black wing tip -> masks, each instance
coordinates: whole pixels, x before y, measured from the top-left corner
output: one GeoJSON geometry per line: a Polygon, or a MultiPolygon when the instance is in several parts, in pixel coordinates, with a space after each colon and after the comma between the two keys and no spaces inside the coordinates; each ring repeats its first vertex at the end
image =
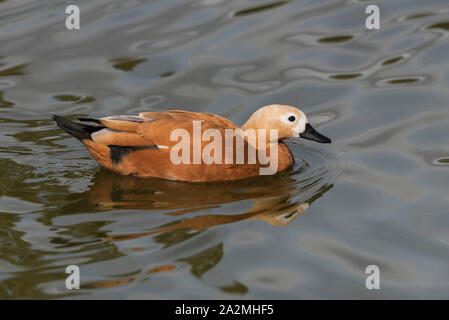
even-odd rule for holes
{"type": "Polygon", "coordinates": [[[80,140],[91,139],[91,134],[96,131],[101,130],[105,126],[95,126],[81,123],[70,120],[57,115],[53,114],[52,118],[56,122],[57,126],[69,134],[76,138],[80,140]]]}
{"type": "Polygon", "coordinates": [[[155,149],[159,149],[156,145],[146,146],[126,146],[108,145],[108,146],[110,150],[110,155],[112,163],[116,165],[122,161],[122,158],[130,153],[141,150],[155,149]]]}
{"type": "Polygon", "coordinates": [[[91,122],[99,124],[102,124],[100,120],[98,119],[85,117],[81,117],[77,119],[80,121],[85,122],[91,122]]]}
{"type": "Polygon", "coordinates": [[[56,121],[60,119],[64,119],[64,118],[58,115],[54,114],[52,115],[52,119],[56,121]]]}
{"type": "Polygon", "coordinates": [[[54,114],[53,113],[52,118],[61,129],[64,129],[64,124],[68,122],[72,122],[71,121],[58,115],[54,114]]]}

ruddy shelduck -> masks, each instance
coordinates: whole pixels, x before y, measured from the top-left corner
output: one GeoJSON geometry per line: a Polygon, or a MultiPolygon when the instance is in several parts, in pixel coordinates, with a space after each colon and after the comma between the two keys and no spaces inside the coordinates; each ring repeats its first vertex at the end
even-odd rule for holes
{"type": "Polygon", "coordinates": [[[98,118],[80,118],[75,122],[56,115],[53,118],[59,127],[82,142],[90,153],[101,166],[121,174],[194,182],[222,181],[244,179],[260,175],[261,169],[269,167],[270,163],[262,161],[260,157],[251,158],[253,150],[257,155],[262,154],[271,159],[276,158],[276,165],[274,173],[285,170],[294,165],[294,158],[290,150],[283,140],[295,137],[300,137],[322,143],[331,143],[330,139],[319,133],[310,125],[305,114],[296,107],[275,104],[263,107],[254,112],[245,124],[240,128],[226,118],[214,114],[176,110],[161,112],[142,112],[138,116],[126,115],[98,118]],[[180,146],[180,142],[172,136],[175,131],[190,134],[188,139],[180,146]],[[176,154],[185,150],[189,161],[173,161],[173,155],[176,148],[176,154]],[[206,161],[195,162],[195,152],[200,152],[200,158],[206,161]],[[200,132],[200,141],[194,142],[195,130],[200,132]],[[231,137],[231,142],[217,141],[224,137],[231,137]],[[240,138],[242,149],[237,150],[239,143],[240,138]],[[239,160],[238,150],[243,152],[239,160]],[[253,137],[247,132],[256,132],[253,137]],[[205,133],[209,139],[205,141],[205,133]],[[229,135],[230,131],[237,134],[229,135]],[[215,143],[212,149],[211,143],[215,143]]]}

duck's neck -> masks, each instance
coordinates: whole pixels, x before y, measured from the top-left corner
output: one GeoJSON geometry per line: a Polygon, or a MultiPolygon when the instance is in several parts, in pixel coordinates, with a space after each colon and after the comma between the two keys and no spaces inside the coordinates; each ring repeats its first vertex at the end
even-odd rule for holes
{"type": "Polygon", "coordinates": [[[240,127],[243,131],[249,130],[250,129],[255,131],[256,133],[258,129],[258,125],[257,127],[255,122],[252,118],[252,117],[248,119],[247,122],[240,127]]]}
{"type": "Polygon", "coordinates": [[[243,134],[243,138],[256,149],[266,149],[278,144],[278,140],[277,133],[275,134],[269,130],[265,129],[257,128],[249,121],[240,128],[243,134]],[[261,130],[265,130],[265,134],[261,130]]]}

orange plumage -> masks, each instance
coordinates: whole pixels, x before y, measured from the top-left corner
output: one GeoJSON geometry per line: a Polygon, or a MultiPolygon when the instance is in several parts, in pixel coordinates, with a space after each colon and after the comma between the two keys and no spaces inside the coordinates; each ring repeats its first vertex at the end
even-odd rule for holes
{"type": "MultiPolygon", "coordinates": [[[[244,163],[237,163],[235,151],[231,163],[226,163],[223,150],[221,163],[183,163],[177,164],[173,162],[170,156],[172,149],[179,141],[170,140],[172,131],[178,129],[183,129],[190,134],[191,140],[189,141],[190,157],[193,158],[193,121],[201,121],[201,136],[207,129],[213,129],[225,138],[227,129],[235,130],[239,128],[229,120],[225,118],[214,114],[174,110],[163,112],[144,112],[136,116],[119,116],[96,119],[88,118],[81,118],[77,121],[71,121],[54,115],[54,119],[60,128],[80,140],[101,166],[121,174],[196,182],[235,180],[258,176],[262,167],[267,167],[269,164],[262,164],[256,156],[256,163],[250,163],[248,153],[250,148],[256,148],[256,152],[260,151],[260,145],[244,139],[244,163]]],[[[276,129],[278,132],[278,140],[267,142],[266,150],[270,155],[271,145],[276,144],[278,153],[276,172],[283,171],[293,165],[294,159],[288,147],[281,140],[308,133],[304,138],[316,140],[320,142],[330,142],[330,140],[314,131],[308,123],[304,114],[297,108],[279,105],[270,105],[262,108],[255,112],[241,130],[276,129]]],[[[200,150],[203,151],[208,142],[200,141],[200,150]]],[[[236,136],[231,143],[235,150],[237,144],[236,136]]]]}

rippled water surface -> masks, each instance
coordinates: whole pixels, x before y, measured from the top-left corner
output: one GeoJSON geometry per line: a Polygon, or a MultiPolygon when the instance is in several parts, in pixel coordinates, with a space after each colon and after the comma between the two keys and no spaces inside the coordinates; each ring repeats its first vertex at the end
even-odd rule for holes
{"type": "Polygon", "coordinates": [[[365,30],[365,7],[372,2],[351,0],[245,1],[204,0],[128,1],[2,1],[0,5],[0,298],[365,298],[449,298],[449,5],[447,0],[411,0],[375,1],[381,12],[381,30],[365,30]],[[101,169],[79,142],[56,127],[50,116],[55,113],[69,117],[133,114],[143,111],[181,109],[222,114],[241,126],[258,107],[273,103],[297,105],[307,113],[314,126],[333,139],[332,145],[320,145],[301,140],[288,141],[297,161],[294,168],[278,175],[229,183],[196,184],[121,176],[101,169]],[[81,8],[81,30],[65,30],[65,6],[76,3],[81,8]],[[76,292],[65,289],[65,267],[72,264],[80,266],[82,288],[76,292]],[[365,267],[378,264],[381,274],[380,290],[365,289],[365,267]]]}

